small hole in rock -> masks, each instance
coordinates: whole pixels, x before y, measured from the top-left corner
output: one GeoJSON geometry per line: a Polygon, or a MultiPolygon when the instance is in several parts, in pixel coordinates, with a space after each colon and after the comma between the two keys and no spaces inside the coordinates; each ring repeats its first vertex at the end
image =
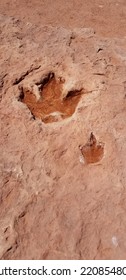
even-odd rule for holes
{"type": "Polygon", "coordinates": [[[69,91],[65,98],[62,97],[63,81],[56,79],[54,73],[50,72],[44,79],[42,79],[33,86],[31,90],[27,88],[21,88],[20,92],[20,96],[19,100],[27,105],[33,116],[42,120],[43,122],[48,123],[60,121],[71,116],[75,112],[77,105],[80,100],[81,96],[83,92],[82,90],[77,90],[69,91]]]}

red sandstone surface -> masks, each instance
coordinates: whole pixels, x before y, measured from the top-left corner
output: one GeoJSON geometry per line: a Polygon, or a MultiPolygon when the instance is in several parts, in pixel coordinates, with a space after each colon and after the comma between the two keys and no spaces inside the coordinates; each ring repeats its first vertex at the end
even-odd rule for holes
{"type": "Polygon", "coordinates": [[[126,0],[117,0],[63,1],[59,0],[53,1],[0,0],[0,7],[0,145],[0,259],[126,259],[126,253],[126,100],[126,0]]]}

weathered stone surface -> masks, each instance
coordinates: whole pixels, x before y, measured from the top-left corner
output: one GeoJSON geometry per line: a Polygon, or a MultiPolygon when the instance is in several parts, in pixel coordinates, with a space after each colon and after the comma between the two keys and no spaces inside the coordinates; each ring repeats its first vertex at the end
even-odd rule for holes
{"type": "Polygon", "coordinates": [[[126,137],[126,38],[112,38],[102,37],[89,28],[65,28],[30,24],[1,14],[0,19],[0,112],[1,119],[0,126],[0,239],[0,259],[126,259],[126,180],[125,161],[126,137]],[[45,91],[49,84],[47,77],[50,73],[54,73],[57,83],[62,83],[62,92],[61,103],[67,96],[69,100],[67,106],[72,108],[73,101],[81,90],[81,95],[72,114],[64,118],[61,111],[57,112],[53,111],[51,121],[45,122],[33,115],[27,105],[21,102],[21,91],[25,89],[31,94],[35,94],[33,101],[40,102],[38,95],[43,86],[45,94],[51,94],[54,89],[52,85],[45,91]],[[79,149],[79,145],[89,150],[89,138],[92,131],[98,142],[103,144],[104,151],[97,161],[93,162],[86,160],[79,149]]]}

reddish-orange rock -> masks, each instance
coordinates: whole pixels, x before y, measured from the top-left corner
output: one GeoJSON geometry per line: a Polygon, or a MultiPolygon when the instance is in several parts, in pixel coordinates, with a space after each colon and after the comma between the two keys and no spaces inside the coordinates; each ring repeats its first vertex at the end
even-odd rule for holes
{"type": "Polygon", "coordinates": [[[125,19],[125,0],[118,0],[116,5],[109,1],[78,1],[72,8],[72,2],[68,1],[65,7],[60,0],[55,2],[56,9],[46,1],[37,1],[38,5],[34,6],[34,1],[5,1],[1,0],[0,5],[0,64],[0,203],[0,259],[126,259],[126,253],[126,159],[125,154],[126,146],[126,43],[124,17],[125,19]],[[78,148],[80,144],[82,148],[80,152],[78,148]]]}

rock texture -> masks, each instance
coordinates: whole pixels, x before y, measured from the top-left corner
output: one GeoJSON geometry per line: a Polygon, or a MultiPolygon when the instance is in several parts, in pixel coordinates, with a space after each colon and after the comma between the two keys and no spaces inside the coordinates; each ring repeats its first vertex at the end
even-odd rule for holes
{"type": "Polygon", "coordinates": [[[57,26],[27,23],[15,17],[0,15],[0,114],[1,118],[0,137],[0,247],[0,259],[126,259],[126,158],[125,153],[126,147],[126,39],[123,35],[109,38],[100,36],[94,29],[74,26],[68,28],[57,26]],[[54,100],[57,93],[58,99],[54,100]]]}

